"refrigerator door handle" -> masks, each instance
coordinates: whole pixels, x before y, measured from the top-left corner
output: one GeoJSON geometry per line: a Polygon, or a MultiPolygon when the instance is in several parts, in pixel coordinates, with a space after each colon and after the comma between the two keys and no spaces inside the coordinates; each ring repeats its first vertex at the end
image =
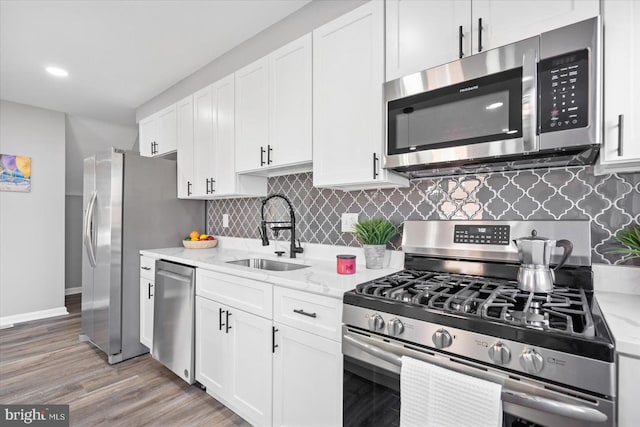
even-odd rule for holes
{"type": "Polygon", "coordinates": [[[93,231],[93,225],[95,204],[97,196],[97,193],[94,191],[91,196],[89,202],[87,206],[87,210],[85,216],[84,243],[87,254],[91,267],[95,267],[96,265],[95,249],[93,244],[94,240],[93,231]]]}

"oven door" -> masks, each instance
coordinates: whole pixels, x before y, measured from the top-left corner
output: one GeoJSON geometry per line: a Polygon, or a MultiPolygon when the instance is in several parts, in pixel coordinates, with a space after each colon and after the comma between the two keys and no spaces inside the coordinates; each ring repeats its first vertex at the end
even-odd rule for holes
{"type": "Polygon", "coordinates": [[[610,427],[615,425],[614,401],[535,380],[518,374],[504,371],[427,349],[373,334],[354,328],[343,326],[344,383],[343,388],[343,425],[348,426],[399,426],[401,401],[400,390],[400,368],[402,356],[407,356],[502,385],[503,415],[503,427],[541,426],[586,427],[610,427]]]}
{"type": "Polygon", "coordinates": [[[468,160],[515,155],[538,151],[536,114],[537,108],[537,70],[539,38],[535,37],[524,41],[482,53],[431,69],[401,78],[385,84],[385,98],[387,102],[387,154],[384,167],[410,171],[411,166],[464,163],[468,160]]]}

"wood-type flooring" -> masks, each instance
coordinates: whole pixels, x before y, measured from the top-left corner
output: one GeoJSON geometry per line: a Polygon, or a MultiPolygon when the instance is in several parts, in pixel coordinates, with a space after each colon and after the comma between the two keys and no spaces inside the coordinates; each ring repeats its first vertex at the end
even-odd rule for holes
{"type": "Polygon", "coordinates": [[[113,365],[109,365],[104,354],[87,343],[81,343],[78,338],[81,331],[80,295],[71,295],[66,301],[70,315],[19,324],[12,328],[0,330],[0,404],[70,404],[70,426],[248,426],[244,420],[196,386],[190,386],[152,358],[148,354],[113,365]]]}

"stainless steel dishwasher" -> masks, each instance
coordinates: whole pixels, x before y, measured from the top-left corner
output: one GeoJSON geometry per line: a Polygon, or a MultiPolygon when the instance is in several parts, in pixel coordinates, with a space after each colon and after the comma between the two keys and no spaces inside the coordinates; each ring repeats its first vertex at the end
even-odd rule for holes
{"type": "Polygon", "coordinates": [[[161,363],[190,384],[194,384],[194,312],[195,290],[195,268],[159,259],[156,264],[154,307],[153,342],[152,356],[161,363]]]}

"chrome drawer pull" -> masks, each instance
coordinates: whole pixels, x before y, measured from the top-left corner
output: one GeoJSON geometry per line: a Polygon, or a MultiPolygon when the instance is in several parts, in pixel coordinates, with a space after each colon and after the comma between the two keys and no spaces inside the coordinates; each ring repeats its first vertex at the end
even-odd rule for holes
{"type": "Polygon", "coordinates": [[[151,268],[149,267],[141,267],[141,269],[146,270],[151,270],[151,268]]]}
{"type": "Polygon", "coordinates": [[[293,312],[299,314],[310,317],[314,318],[318,317],[316,313],[310,313],[306,312],[302,309],[294,309],[293,312]]]}

